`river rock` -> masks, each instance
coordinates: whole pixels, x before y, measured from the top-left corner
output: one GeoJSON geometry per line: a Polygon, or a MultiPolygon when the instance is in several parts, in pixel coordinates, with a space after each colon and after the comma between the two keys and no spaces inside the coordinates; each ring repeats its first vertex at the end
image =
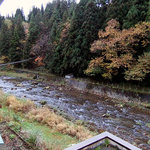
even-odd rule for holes
{"type": "Polygon", "coordinates": [[[147,144],[150,145],[150,140],[149,141],[148,139],[147,144]]]}
{"type": "Polygon", "coordinates": [[[25,90],[30,91],[32,90],[32,88],[28,88],[25,90]]]}
{"type": "Polygon", "coordinates": [[[61,98],[59,97],[61,96],[56,94],[55,97],[57,98],[61,98]]]}
{"type": "Polygon", "coordinates": [[[39,77],[38,73],[37,75],[34,75],[33,79],[38,79],[39,77]]]}
{"type": "Polygon", "coordinates": [[[30,85],[38,85],[38,82],[34,82],[30,85]]]}
{"type": "Polygon", "coordinates": [[[106,113],[107,114],[103,114],[102,117],[107,118],[111,117],[110,116],[110,114],[106,113]]]}
{"type": "Polygon", "coordinates": [[[40,101],[41,106],[42,105],[46,105],[47,103],[47,101],[40,101]]]}
{"type": "Polygon", "coordinates": [[[59,90],[62,91],[62,88],[60,86],[59,90]]]}
{"type": "Polygon", "coordinates": [[[51,87],[48,86],[46,87],[45,88],[45,89],[49,89],[51,87]]]}
{"type": "Polygon", "coordinates": [[[146,126],[150,128],[150,123],[147,123],[146,126]]]}
{"type": "Polygon", "coordinates": [[[24,86],[20,83],[15,86],[19,87],[23,87],[24,86]]]}
{"type": "Polygon", "coordinates": [[[67,79],[70,79],[74,77],[73,74],[67,74],[69,75],[65,75],[66,80],[67,79]]]}

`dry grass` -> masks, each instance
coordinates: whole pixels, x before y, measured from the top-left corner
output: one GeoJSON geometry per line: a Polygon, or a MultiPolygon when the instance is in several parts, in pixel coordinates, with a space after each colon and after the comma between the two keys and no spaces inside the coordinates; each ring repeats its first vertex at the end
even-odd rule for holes
{"type": "Polygon", "coordinates": [[[54,128],[58,124],[64,121],[64,119],[60,116],[57,115],[53,112],[48,109],[49,108],[43,107],[45,108],[37,108],[33,109],[26,115],[29,119],[33,119],[41,123],[47,124],[49,127],[54,128]]]}
{"type": "Polygon", "coordinates": [[[17,99],[13,96],[8,96],[6,100],[6,106],[8,106],[8,107],[16,112],[21,112],[25,114],[25,115],[28,119],[37,121],[40,123],[45,124],[52,129],[54,129],[60,132],[61,133],[69,135],[73,137],[75,137],[80,140],[84,140],[91,137],[92,135],[90,131],[84,127],[80,125],[76,125],[68,121],[62,117],[63,116],[58,115],[51,110],[46,107],[38,108],[36,107],[34,103],[28,100],[29,101],[21,101],[17,99]]]}
{"type": "Polygon", "coordinates": [[[17,100],[15,96],[9,96],[6,101],[6,106],[8,106],[11,110],[12,108],[15,112],[19,112],[26,113],[30,111],[36,107],[34,103],[28,100],[27,101],[23,101],[17,100]]]}
{"type": "Polygon", "coordinates": [[[36,108],[32,110],[26,115],[29,119],[33,119],[41,123],[43,123],[47,125],[51,128],[55,129],[61,133],[71,135],[69,136],[75,137],[80,140],[84,140],[91,137],[92,136],[90,132],[91,131],[89,131],[82,126],[76,125],[72,124],[74,123],[68,122],[62,117],[56,114],[52,111],[45,107],[43,108],[36,108]]]}
{"type": "Polygon", "coordinates": [[[3,120],[3,116],[4,115],[0,114],[0,121],[1,123],[4,119],[3,120]]]}

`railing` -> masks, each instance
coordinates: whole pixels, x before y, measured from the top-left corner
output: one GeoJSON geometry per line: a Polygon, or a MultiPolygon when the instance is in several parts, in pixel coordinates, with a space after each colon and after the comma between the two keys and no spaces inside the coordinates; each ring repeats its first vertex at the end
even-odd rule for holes
{"type": "Polygon", "coordinates": [[[125,141],[120,138],[115,136],[112,134],[108,132],[104,132],[100,134],[84,141],[80,143],[76,144],[71,147],[64,149],[67,150],[93,150],[105,143],[105,140],[109,141],[109,143],[110,145],[115,146],[121,150],[142,150],[129,143],[125,141]]]}

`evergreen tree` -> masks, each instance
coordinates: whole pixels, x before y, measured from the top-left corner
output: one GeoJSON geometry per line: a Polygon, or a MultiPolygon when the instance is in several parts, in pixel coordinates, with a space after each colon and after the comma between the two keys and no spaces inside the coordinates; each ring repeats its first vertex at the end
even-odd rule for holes
{"type": "Polygon", "coordinates": [[[140,21],[145,21],[147,16],[148,8],[148,4],[149,0],[143,0],[145,1],[137,0],[133,0],[132,2],[131,0],[131,5],[132,5],[129,10],[126,16],[125,17],[123,22],[124,22],[123,26],[124,28],[128,28],[133,26],[139,22],[140,21]]]}
{"type": "Polygon", "coordinates": [[[48,3],[46,6],[44,13],[43,19],[44,23],[47,27],[50,27],[50,22],[49,24],[50,20],[51,16],[52,16],[53,10],[54,8],[52,3],[48,3]]]}
{"type": "Polygon", "coordinates": [[[44,12],[44,8],[42,4],[41,7],[41,14],[43,18],[44,12]]]}
{"type": "MultiPolygon", "coordinates": [[[[11,61],[18,61],[22,60],[24,56],[23,57],[24,53],[24,44],[25,36],[24,29],[22,23],[23,22],[19,19],[17,20],[13,20],[12,24],[11,29],[12,34],[10,42],[9,55],[10,62],[11,61]]],[[[17,67],[22,65],[16,65],[17,67]]]]}
{"type": "Polygon", "coordinates": [[[147,15],[146,20],[146,21],[150,21],[150,0],[149,0],[148,7],[147,15]]]}
{"type": "Polygon", "coordinates": [[[106,18],[104,25],[105,27],[107,23],[107,22],[112,19],[116,19],[120,24],[121,29],[124,23],[124,20],[129,10],[132,5],[132,3],[131,5],[132,0],[113,0],[111,4],[109,5],[107,5],[106,18]]]}
{"type": "Polygon", "coordinates": [[[2,16],[0,16],[0,30],[2,25],[2,24],[4,20],[4,17],[2,16]]]}
{"type": "Polygon", "coordinates": [[[10,37],[11,39],[10,31],[7,25],[7,23],[6,25],[4,20],[2,23],[2,25],[0,35],[0,55],[3,55],[8,56],[8,54],[10,46],[10,37]]]}
{"type": "Polygon", "coordinates": [[[143,0],[145,1],[137,0],[113,0],[111,4],[109,5],[107,5],[106,20],[105,25],[106,23],[106,22],[112,19],[115,19],[120,22],[121,28],[129,28],[133,26],[139,22],[140,21],[145,21],[146,19],[148,8],[148,1],[150,0],[143,0]]]}
{"type": "Polygon", "coordinates": [[[100,13],[105,14],[104,11],[102,12],[103,8],[99,7],[97,7],[97,5],[94,0],[90,1],[85,0],[81,0],[79,4],[77,5],[71,25],[67,40],[63,43],[59,45],[54,53],[54,56],[52,61],[50,67],[53,72],[61,74],[72,73],[76,75],[82,75],[88,64],[88,62],[91,58],[90,47],[91,42],[93,42],[97,37],[97,33],[102,23],[103,18],[104,17],[100,18],[100,13]],[[56,58],[58,57],[59,59],[56,58]]]}
{"type": "Polygon", "coordinates": [[[41,11],[39,8],[35,7],[33,7],[32,11],[29,13],[28,18],[28,22],[31,22],[33,19],[34,17],[36,21],[37,19],[37,22],[40,22],[42,20],[42,16],[41,11]]]}
{"type": "Polygon", "coordinates": [[[18,19],[24,21],[25,21],[25,17],[23,13],[23,10],[19,9],[17,9],[15,15],[15,19],[18,20],[18,19]]]}

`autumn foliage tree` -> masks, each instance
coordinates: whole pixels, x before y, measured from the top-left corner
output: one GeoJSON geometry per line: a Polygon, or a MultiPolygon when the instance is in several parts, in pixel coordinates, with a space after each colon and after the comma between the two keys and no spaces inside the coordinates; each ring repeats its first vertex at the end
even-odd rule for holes
{"type": "MultiPolygon", "coordinates": [[[[149,40],[150,30],[150,23],[148,22],[144,22],[136,25],[136,26],[129,29],[120,30],[119,26],[119,22],[117,22],[117,21],[113,19],[108,22],[108,26],[105,29],[105,31],[99,31],[98,35],[99,39],[95,41],[94,42],[91,46],[91,51],[92,53],[96,53],[98,57],[97,57],[90,61],[88,68],[86,71],[86,74],[91,75],[99,75],[106,79],[112,79],[112,78],[120,75],[121,73],[123,77],[127,69],[134,71],[134,69],[130,69],[136,64],[138,57],[139,56],[143,54],[146,47],[150,44],[149,40]]],[[[139,59],[139,64],[141,64],[142,66],[141,56],[139,59]]],[[[147,58],[147,63],[150,63],[147,58]]],[[[131,77],[133,73],[130,72],[131,77]]]]}
{"type": "Polygon", "coordinates": [[[126,80],[130,80],[143,81],[144,79],[148,79],[150,76],[150,52],[146,52],[141,56],[140,56],[136,64],[132,66],[129,70],[125,72],[125,76],[126,80]]]}

